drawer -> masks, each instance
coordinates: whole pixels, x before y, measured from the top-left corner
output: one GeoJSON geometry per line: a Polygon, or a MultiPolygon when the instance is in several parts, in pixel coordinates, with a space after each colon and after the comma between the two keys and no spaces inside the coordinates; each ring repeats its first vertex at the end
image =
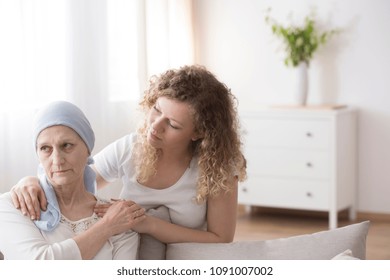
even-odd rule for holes
{"type": "Polygon", "coordinates": [[[311,149],[326,149],[330,147],[331,141],[331,123],[327,120],[302,120],[298,119],[294,120],[278,119],[260,119],[244,118],[242,121],[244,130],[246,133],[244,136],[244,144],[249,147],[287,147],[311,149]]]}
{"type": "Polygon", "coordinates": [[[239,189],[238,200],[240,204],[269,207],[298,209],[307,210],[327,211],[330,207],[329,202],[329,182],[325,181],[297,180],[286,180],[275,178],[248,177],[247,181],[240,184],[239,189]]]}
{"type": "Polygon", "coordinates": [[[268,149],[246,149],[245,154],[247,161],[247,166],[248,176],[260,176],[283,177],[310,179],[329,179],[331,172],[331,165],[330,154],[325,151],[316,150],[312,151],[301,150],[275,149],[270,148],[268,149]]]}

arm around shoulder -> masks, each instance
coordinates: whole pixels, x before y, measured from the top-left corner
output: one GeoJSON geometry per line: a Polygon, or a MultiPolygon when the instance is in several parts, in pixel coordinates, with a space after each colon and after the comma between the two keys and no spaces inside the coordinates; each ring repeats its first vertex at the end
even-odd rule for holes
{"type": "Polygon", "coordinates": [[[46,210],[47,202],[44,192],[40,185],[37,177],[32,176],[28,176],[23,178],[14,186],[12,188],[10,192],[12,199],[13,204],[16,209],[20,209],[24,215],[28,215],[32,220],[39,219],[40,217],[40,210],[46,210]]]}

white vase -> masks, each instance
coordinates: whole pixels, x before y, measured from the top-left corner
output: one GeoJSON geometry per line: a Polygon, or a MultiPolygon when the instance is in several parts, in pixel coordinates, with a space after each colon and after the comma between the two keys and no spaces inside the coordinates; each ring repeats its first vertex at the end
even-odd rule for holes
{"type": "Polygon", "coordinates": [[[308,67],[307,63],[303,62],[300,62],[295,68],[294,66],[295,76],[295,81],[296,83],[294,89],[294,99],[295,105],[305,106],[307,102],[308,92],[308,67]]]}

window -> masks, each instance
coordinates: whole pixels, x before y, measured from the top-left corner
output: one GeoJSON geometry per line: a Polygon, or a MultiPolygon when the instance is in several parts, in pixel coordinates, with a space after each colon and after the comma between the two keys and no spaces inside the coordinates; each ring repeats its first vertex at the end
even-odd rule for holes
{"type": "Polygon", "coordinates": [[[66,89],[66,49],[65,38],[66,34],[65,15],[65,1],[0,1],[0,35],[2,39],[0,46],[0,89],[1,95],[0,112],[7,112],[20,110],[24,107],[32,107],[42,101],[46,102],[51,100],[64,98],[66,89]]]}
{"type": "Polygon", "coordinates": [[[108,83],[109,101],[118,101],[137,100],[140,95],[140,80],[146,78],[139,73],[143,73],[139,66],[144,64],[141,48],[143,43],[143,20],[142,7],[140,1],[117,0],[107,2],[107,28],[108,32],[107,36],[108,52],[108,83]]]}

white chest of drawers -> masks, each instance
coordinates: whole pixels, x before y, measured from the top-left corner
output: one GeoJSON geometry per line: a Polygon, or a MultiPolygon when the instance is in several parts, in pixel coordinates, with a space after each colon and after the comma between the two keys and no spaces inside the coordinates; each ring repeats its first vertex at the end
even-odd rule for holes
{"type": "Polygon", "coordinates": [[[239,204],[250,206],[258,206],[319,211],[326,211],[329,215],[329,228],[337,228],[338,212],[348,208],[350,219],[355,219],[356,195],[357,184],[356,179],[356,110],[344,108],[336,110],[284,109],[271,109],[242,113],[241,118],[244,134],[244,151],[247,161],[248,180],[239,185],[239,204]]]}

